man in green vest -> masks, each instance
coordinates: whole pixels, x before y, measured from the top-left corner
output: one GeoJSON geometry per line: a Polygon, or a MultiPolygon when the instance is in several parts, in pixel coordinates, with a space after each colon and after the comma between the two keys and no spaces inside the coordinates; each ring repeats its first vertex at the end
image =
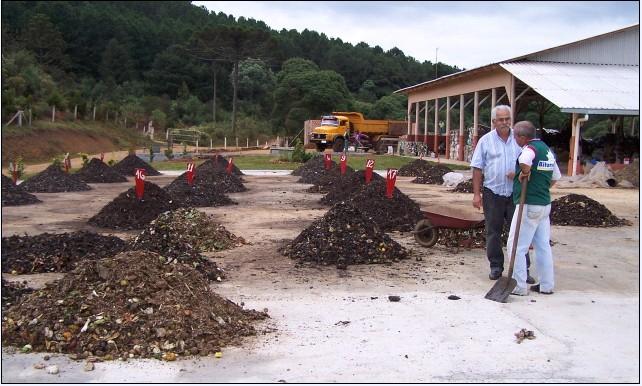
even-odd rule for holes
{"type": "MultiPolygon", "coordinates": [[[[524,179],[528,179],[525,201],[518,238],[513,275],[517,285],[512,293],[523,296],[528,295],[527,282],[527,273],[525,255],[532,243],[534,247],[539,284],[529,287],[533,291],[545,294],[552,294],[554,287],[554,273],[553,258],[550,243],[550,216],[551,207],[550,188],[562,177],[553,153],[547,145],[539,139],[535,138],[536,130],[534,125],[528,121],[521,121],[514,125],[514,137],[518,145],[523,149],[518,158],[513,185],[513,200],[518,206],[521,193],[521,184],[524,179]]],[[[517,209],[513,216],[506,250],[511,251],[518,214],[517,209]]]]}

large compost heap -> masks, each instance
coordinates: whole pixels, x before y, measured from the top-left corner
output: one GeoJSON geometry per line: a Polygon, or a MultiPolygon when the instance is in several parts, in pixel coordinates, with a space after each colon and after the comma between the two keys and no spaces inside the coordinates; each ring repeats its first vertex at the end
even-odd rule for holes
{"type": "MultiPolygon", "coordinates": [[[[320,203],[332,205],[340,201],[345,200],[356,191],[362,188],[365,184],[365,178],[364,171],[360,170],[345,176],[344,178],[339,178],[329,187],[326,195],[320,199],[320,203]]],[[[377,181],[384,181],[386,179],[373,171],[370,183],[377,181]]]]}
{"type": "Polygon", "coordinates": [[[1,178],[1,194],[2,206],[16,206],[33,204],[41,202],[36,196],[25,191],[22,186],[16,186],[13,182],[11,178],[2,175],[1,178]]]}
{"type": "Polygon", "coordinates": [[[155,184],[145,181],[143,198],[140,201],[136,196],[134,187],[122,193],[104,207],[95,215],[88,220],[89,224],[100,227],[126,230],[137,229],[141,229],[157,217],[160,213],[177,208],[177,205],[165,191],[155,184]]]}
{"type": "Polygon", "coordinates": [[[320,219],[315,221],[291,242],[280,249],[281,253],[291,258],[306,262],[328,265],[332,264],[342,269],[354,264],[390,263],[407,257],[407,251],[400,245],[383,232],[377,225],[351,204],[340,202],[334,206],[320,219]]]}
{"type": "Polygon", "coordinates": [[[56,234],[45,233],[33,236],[20,236],[16,235],[2,238],[1,246],[2,246],[1,254],[2,272],[14,272],[20,274],[50,272],[67,272],[75,268],[78,263],[85,260],[97,259],[105,257],[110,257],[124,250],[125,242],[117,237],[111,236],[105,236],[85,231],[77,231],[79,232],[56,234]]]}
{"type": "Polygon", "coordinates": [[[396,230],[403,231],[407,231],[412,230],[417,222],[424,217],[417,203],[412,200],[398,189],[394,187],[392,199],[385,197],[386,187],[386,182],[383,178],[364,185],[350,196],[346,200],[365,217],[379,226],[381,230],[388,231],[396,230]]]}
{"type": "Polygon", "coordinates": [[[33,289],[26,286],[25,282],[13,282],[7,281],[3,278],[1,281],[1,306],[3,314],[7,308],[16,303],[21,299],[23,295],[33,292],[33,289]]]}
{"type": "MultiPolygon", "coordinates": [[[[202,169],[213,168],[221,170],[226,170],[230,161],[219,155],[209,159],[204,162],[195,169],[197,171],[201,171],[202,169]]],[[[238,167],[234,163],[232,166],[232,174],[239,176],[244,175],[238,167]]]]}
{"type": "Polygon", "coordinates": [[[144,229],[130,244],[130,249],[139,249],[157,252],[169,260],[176,260],[193,266],[211,280],[221,280],[223,273],[215,263],[200,255],[204,252],[210,252],[223,250],[244,244],[245,240],[232,234],[221,225],[215,222],[212,217],[192,208],[183,208],[161,214],[144,229]]]}
{"type": "Polygon", "coordinates": [[[309,160],[301,166],[293,171],[292,174],[293,175],[302,177],[296,182],[303,183],[312,184],[316,184],[322,177],[324,175],[337,167],[337,163],[331,160],[331,167],[327,172],[325,169],[324,158],[321,156],[315,156],[309,160]]]}
{"type": "Polygon", "coordinates": [[[338,184],[342,184],[342,181],[348,180],[355,173],[354,169],[347,166],[345,174],[342,175],[339,167],[334,168],[316,176],[315,181],[313,186],[307,189],[308,192],[317,193],[326,193],[333,189],[334,186],[338,184]]]}
{"type": "Polygon", "coordinates": [[[113,169],[122,175],[127,176],[135,176],[136,169],[145,169],[146,176],[157,176],[162,174],[156,170],[150,165],[144,161],[134,154],[130,154],[113,166],[113,169]]]}
{"type": "Polygon", "coordinates": [[[267,314],[251,310],[246,310],[213,292],[208,283],[194,268],[184,264],[167,264],[157,253],[146,251],[132,251],[122,253],[112,258],[83,262],[73,271],[42,289],[26,296],[3,314],[2,329],[2,344],[23,347],[29,343],[34,351],[70,353],[74,359],[97,357],[107,360],[116,358],[151,357],[173,360],[179,355],[205,355],[216,352],[228,344],[238,344],[242,337],[255,334],[254,321],[266,318],[267,314]]]}
{"type": "Polygon", "coordinates": [[[613,227],[626,225],[630,225],[629,221],[617,217],[603,205],[596,201],[586,196],[578,194],[570,194],[554,200],[551,204],[551,212],[550,216],[551,224],[556,225],[564,225],[594,227],[613,227]]]}
{"type": "Polygon", "coordinates": [[[417,159],[401,167],[398,172],[398,176],[413,177],[417,177],[410,182],[414,183],[429,184],[443,184],[443,175],[453,171],[448,167],[441,164],[435,164],[421,159],[417,159]]]}
{"type": "Polygon", "coordinates": [[[175,202],[182,206],[195,207],[220,206],[235,204],[224,192],[232,192],[245,191],[246,189],[238,177],[234,175],[228,175],[223,171],[207,168],[195,172],[193,185],[188,184],[186,176],[186,172],[182,174],[163,189],[172,197],[175,202]]]}
{"type": "Polygon", "coordinates": [[[26,192],[35,192],[52,193],[61,192],[84,191],[93,189],[74,175],[68,174],[62,171],[58,165],[52,164],[43,171],[28,179],[20,185],[26,192]]]}
{"type": "Polygon", "coordinates": [[[88,183],[110,183],[127,182],[127,178],[123,175],[119,173],[114,169],[110,167],[98,158],[93,158],[75,174],[81,181],[88,183]]]}

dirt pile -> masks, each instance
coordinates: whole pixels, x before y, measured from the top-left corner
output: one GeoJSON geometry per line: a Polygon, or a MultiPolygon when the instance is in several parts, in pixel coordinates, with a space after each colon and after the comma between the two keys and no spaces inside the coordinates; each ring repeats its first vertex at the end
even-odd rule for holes
{"type": "Polygon", "coordinates": [[[570,194],[552,201],[550,219],[552,225],[564,225],[594,227],[613,227],[626,225],[630,225],[629,221],[625,219],[621,219],[617,217],[603,205],[596,201],[586,196],[577,194],[570,194]]]}
{"type": "Polygon", "coordinates": [[[119,173],[114,169],[110,167],[98,158],[92,158],[87,165],[83,166],[75,175],[82,181],[88,183],[110,183],[127,182],[127,178],[119,173]]]}
{"type": "Polygon", "coordinates": [[[459,183],[455,188],[451,190],[451,192],[466,193],[473,193],[473,190],[472,179],[465,181],[459,183]]]}
{"type": "Polygon", "coordinates": [[[143,199],[139,200],[136,196],[134,187],[122,193],[104,207],[95,215],[88,220],[89,224],[100,227],[125,230],[136,229],[142,229],[153,220],[161,213],[178,208],[178,206],[166,192],[157,185],[145,180],[143,199]]]}
{"type": "Polygon", "coordinates": [[[325,169],[323,156],[315,156],[300,167],[291,173],[291,174],[302,177],[296,182],[302,183],[313,184],[317,184],[324,175],[329,172],[337,168],[337,163],[333,161],[331,163],[332,165],[330,170],[326,171],[325,169]]]}
{"type": "Polygon", "coordinates": [[[342,185],[344,181],[348,180],[352,175],[356,173],[353,168],[347,167],[346,169],[346,173],[342,176],[340,168],[337,167],[326,172],[320,175],[317,179],[315,184],[311,187],[307,189],[307,192],[314,193],[326,193],[333,189],[334,185],[342,185]]]}
{"type": "Polygon", "coordinates": [[[441,185],[444,183],[443,176],[448,173],[453,171],[449,167],[440,164],[436,165],[432,164],[428,164],[424,169],[418,169],[417,173],[417,177],[411,181],[412,183],[427,184],[436,184],[441,185]]]}
{"type": "Polygon", "coordinates": [[[224,172],[213,170],[205,169],[200,171],[195,172],[194,184],[190,186],[187,182],[186,176],[186,172],[182,174],[169,184],[164,189],[178,205],[186,207],[210,207],[237,204],[224,194],[227,191],[242,191],[247,190],[237,176],[233,175],[228,175],[224,172]]]}
{"type": "Polygon", "coordinates": [[[1,201],[3,207],[8,206],[16,206],[33,204],[41,202],[36,196],[27,192],[20,186],[15,186],[11,178],[1,175],[1,201]]]}
{"type": "Polygon", "coordinates": [[[53,193],[60,192],[83,191],[91,190],[92,188],[74,175],[68,174],[62,171],[60,167],[52,164],[43,171],[23,182],[20,186],[27,192],[34,192],[53,193]]]}
{"type": "MultiPolygon", "coordinates": [[[[205,169],[214,169],[221,170],[225,171],[228,166],[229,162],[228,160],[221,156],[211,158],[207,160],[197,167],[196,168],[197,171],[201,171],[205,169]]],[[[238,167],[234,163],[232,166],[232,174],[237,175],[235,176],[240,176],[244,175],[238,167]]]]}
{"type": "Polygon", "coordinates": [[[280,248],[280,252],[286,256],[305,262],[327,265],[334,264],[337,268],[344,269],[349,265],[356,264],[386,263],[394,262],[407,257],[407,251],[400,245],[383,232],[376,224],[362,214],[360,210],[349,204],[341,202],[334,206],[320,219],[314,222],[290,243],[280,248]]]}
{"type": "MultiPolygon", "coordinates": [[[[348,199],[352,194],[365,186],[365,178],[364,171],[360,170],[346,176],[346,178],[342,178],[336,181],[333,185],[329,187],[326,195],[319,201],[324,204],[332,205],[340,201],[348,199]]],[[[385,181],[385,178],[374,172],[372,174],[371,183],[378,181],[385,181]]]]}
{"type": "Polygon", "coordinates": [[[636,159],[633,163],[628,165],[622,169],[619,170],[614,173],[616,181],[619,183],[623,181],[628,181],[634,186],[639,188],[639,179],[640,175],[639,166],[639,159],[636,159]]]}
{"type": "Polygon", "coordinates": [[[3,314],[7,308],[16,303],[21,299],[23,295],[33,292],[33,289],[26,286],[26,282],[10,282],[3,279],[1,281],[1,306],[3,314]]]}
{"type": "Polygon", "coordinates": [[[417,203],[395,187],[392,200],[385,197],[386,187],[386,182],[383,178],[366,185],[349,196],[346,200],[365,217],[376,224],[384,231],[390,231],[394,230],[407,231],[414,229],[415,223],[424,217],[417,203]]]}
{"type": "Polygon", "coordinates": [[[173,360],[178,356],[205,355],[219,351],[223,346],[240,343],[240,338],[257,333],[252,322],[269,317],[266,313],[244,309],[210,290],[208,282],[192,267],[182,264],[167,264],[158,254],[147,251],[133,251],[122,253],[112,258],[83,262],[73,271],[42,289],[24,297],[20,303],[8,309],[2,321],[2,344],[22,347],[29,343],[35,351],[70,353],[74,359],[97,357],[106,360],[120,358],[154,358],[173,360]]]}
{"type": "Polygon", "coordinates": [[[224,276],[222,271],[217,267],[215,263],[200,255],[200,253],[224,250],[245,244],[245,240],[232,234],[221,225],[215,222],[212,217],[195,209],[183,209],[162,213],[153,221],[130,243],[129,248],[147,250],[159,253],[170,260],[176,260],[193,266],[211,280],[219,280],[224,276]]]}
{"type": "Polygon", "coordinates": [[[113,169],[120,174],[126,176],[134,176],[137,168],[139,169],[141,168],[146,170],[146,176],[157,176],[162,174],[156,170],[150,165],[146,162],[141,159],[134,154],[130,154],[113,166],[113,169]]]}
{"type": "Polygon", "coordinates": [[[446,166],[441,164],[437,164],[425,160],[417,159],[399,168],[398,175],[408,177],[417,177],[424,176],[428,173],[432,172],[436,168],[439,170],[448,170],[443,174],[453,171],[446,166]]]}
{"type": "Polygon", "coordinates": [[[125,247],[125,242],[116,236],[107,236],[85,231],[77,231],[79,232],[56,234],[45,233],[33,236],[17,236],[3,237],[1,244],[2,248],[1,253],[2,272],[15,272],[19,274],[51,272],[68,272],[75,268],[80,261],[113,256],[123,251],[125,247]]]}

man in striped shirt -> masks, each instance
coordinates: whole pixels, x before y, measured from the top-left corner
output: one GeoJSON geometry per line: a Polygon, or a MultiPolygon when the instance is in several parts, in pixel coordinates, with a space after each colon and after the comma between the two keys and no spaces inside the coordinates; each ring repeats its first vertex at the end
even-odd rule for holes
{"type": "MultiPolygon", "coordinates": [[[[512,198],[513,180],[515,173],[515,163],[519,156],[521,149],[513,136],[511,125],[511,107],[504,105],[497,105],[491,112],[491,120],[493,128],[489,133],[481,137],[475,148],[471,162],[473,170],[473,206],[478,209],[483,208],[485,219],[486,241],[486,252],[490,265],[489,279],[496,280],[501,276],[504,269],[504,256],[501,237],[504,225],[509,227],[515,208],[512,198]]],[[[527,274],[529,284],[534,284],[534,279],[527,274]]],[[[527,266],[531,266],[528,254],[526,256],[527,266]]]]}

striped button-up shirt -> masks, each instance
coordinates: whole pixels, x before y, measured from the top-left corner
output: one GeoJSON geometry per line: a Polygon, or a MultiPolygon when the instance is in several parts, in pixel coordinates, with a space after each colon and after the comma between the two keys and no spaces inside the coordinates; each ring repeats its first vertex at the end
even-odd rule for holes
{"type": "Polygon", "coordinates": [[[471,163],[471,167],[481,169],[484,175],[483,186],[489,189],[495,194],[507,197],[512,196],[513,180],[507,178],[507,174],[515,171],[516,160],[518,159],[521,149],[514,139],[512,128],[506,142],[500,137],[495,129],[480,138],[474,151],[471,163]]]}

